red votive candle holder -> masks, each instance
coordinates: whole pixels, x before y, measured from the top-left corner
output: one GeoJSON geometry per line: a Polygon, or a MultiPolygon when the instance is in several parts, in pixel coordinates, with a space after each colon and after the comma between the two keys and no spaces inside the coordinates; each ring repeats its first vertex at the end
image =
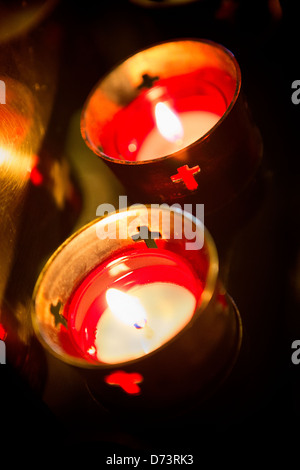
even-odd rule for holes
{"type": "Polygon", "coordinates": [[[201,202],[205,205],[206,212],[213,212],[230,201],[249,184],[258,169],[262,155],[262,141],[258,130],[249,115],[247,105],[241,92],[241,74],[239,66],[232,53],[219,44],[202,40],[178,40],[157,45],[136,54],[119,65],[97,84],[87,99],[82,112],[81,130],[84,140],[94,153],[103,159],[123,184],[132,200],[145,203],[201,202]]]}
{"type": "Polygon", "coordinates": [[[232,299],[226,294],[218,275],[218,258],[213,240],[200,221],[179,209],[155,208],[139,205],[111,214],[84,227],[65,242],[50,258],[39,277],[34,291],[32,315],[34,330],[45,348],[61,360],[78,368],[83,375],[92,394],[103,404],[113,410],[168,410],[172,405],[186,402],[192,396],[202,399],[220,384],[229,373],[238,355],[241,339],[241,323],[239,313],[232,299]],[[191,247],[192,233],[198,242],[191,247]]]}

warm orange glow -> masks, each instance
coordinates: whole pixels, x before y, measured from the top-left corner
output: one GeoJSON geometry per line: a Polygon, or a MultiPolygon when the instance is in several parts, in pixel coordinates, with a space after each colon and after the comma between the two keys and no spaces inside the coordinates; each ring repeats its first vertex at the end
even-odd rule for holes
{"type": "Polygon", "coordinates": [[[2,165],[6,163],[8,163],[13,159],[11,151],[3,147],[0,147],[0,165],[2,165]]]}
{"type": "Polygon", "coordinates": [[[6,171],[10,172],[12,175],[14,177],[20,181],[20,177],[27,180],[28,172],[28,163],[30,159],[30,154],[26,154],[14,149],[13,146],[9,147],[1,144],[0,147],[0,165],[2,174],[6,171]]]}
{"type": "Polygon", "coordinates": [[[179,118],[175,112],[166,104],[162,102],[158,102],[155,107],[155,115],[156,123],[158,130],[163,137],[170,142],[175,143],[182,141],[184,134],[183,126],[179,118]]]}
{"type": "Polygon", "coordinates": [[[137,328],[143,328],[146,324],[147,315],[145,310],[138,298],[125,293],[113,288],[109,288],[106,293],[106,297],[107,303],[114,316],[120,320],[123,323],[130,326],[134,326],[137,328]]]}

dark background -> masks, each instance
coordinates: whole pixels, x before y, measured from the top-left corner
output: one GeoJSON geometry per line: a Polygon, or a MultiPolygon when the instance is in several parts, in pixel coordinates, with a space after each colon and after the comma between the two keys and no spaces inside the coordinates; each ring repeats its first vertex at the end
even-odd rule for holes
{"type": "MultiPolygon", "coordinates": [[[[242,216],[230,238],[222,241],[222,228],[227,229],[227,215],[221,212],[218,227],[210,226],[220,254],[226,286],[239,307],[244,327],[244,340],[240,356],[232,375],[219,393],[201,407],[193,407],[187,412],[167,422],[163,420],[150,427],[143,423],[120,423],[103,416],[99,407],[74,386],[74,394],[57,406],[49,396],[62,391],[64,379],[71,390],[73,377],[69,369],[50,361],[50,379],[45,376],[45,388],[39,393],[33,392],[25,377],[10,363],[0,368],[3,406],[2,437],[10,442],[29,442],[29,446],[45,445],[49,450],[72,447],[79,452],[83,444],[93,444],[100,456],[96,467],[103,468],[106,457],[115,453],[122,456],[161,453],[194,454],[197,465],[201,465],[203,456],[209,456],[211,464],[217,459],[235,462],[239,451],[243,451],[242,467],[251,458],[261,459],[261,451],[268,460],[283,452],[287,456],[297,449],[300,393],[300,367],[291,363],[291,343],[300,337],[300,295],[299,218],[300,212],[299,135],[300,107],[291,103],[292,82],[300,78],[298,51],[298,35],[299,7],[295,1],[280,1],[280,9],[272,9],[276,2],[260,1],[200,1],[178,6],[163,6],[163,1],[153,2],[153,8],[146,8],[125,0],[86,2],[60,2],[45,21],[57,25],[61,46],[57,54],[58,74],[55,98],[44,144],[48,151],[59,155],[65,151],[72,165],[76,159],[68,145],[67,138],[73,116],[80,111],[90,90],[103,75],[135,52],[159,42],[180,38],[203,38],[218,42],[233,52],[241,68],[243,88],[255,121],[260,129],[264,144],[264,153],[261,177],[263,190],[255,193],[256,207],[242,216]]],[[[99,191],[98,203],[111,202],[119,192],[99,191]]],[[[43,22],[32,32],[33,36],[44,27],[43,22]]],[[[32,261],[27,256],[21,266],[32,261]]],[[[79,126],[74,129],[81,140],[79,126]]],[[[99,185],[103,168],[99,166],[99,185]]],[[[62,234],[73,232],[74,225],[62,234]]],[[[84,181],[84,174],[80,174],[79,183],[84,181]]]]}

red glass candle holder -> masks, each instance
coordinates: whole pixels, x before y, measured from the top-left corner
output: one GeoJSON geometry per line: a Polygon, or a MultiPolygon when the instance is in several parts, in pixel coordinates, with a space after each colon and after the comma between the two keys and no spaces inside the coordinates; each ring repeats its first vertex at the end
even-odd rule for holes
{"type": "Polygon", "coordinates": [[[239,66],[232,53],[219,44],[201,40],[179,40],[157,45],[134,55],[113,70],[96,85],[87,99],[82,112],[81,130],[84,140],[94,153],[103,159],[124,185],[132,201],[147,203],[199,202],[204,204],[207,213],[215,211],[234,198],[253,178],[262,158],[262,143],[259,131],[251,119],[241,89],[241,74],[239,66]]]}
{"type": "Polygon", "coordinates": [[[80,369],[92,394],[103,404],[112,410],[168,410],[172,405],[186,402],[193,396],[203,398],[220,384],[231,370],[239,352],[241,337],[241,323],[239,313],[232,299],[226,294],[218,275],[218,258],[213,240],[200,221],[179,209],[137,206],[107,216],[84,227],[65,242],[52,256],[41,273],[35,288],[32,315],[34,330],[45,348],[61,360],[80,369]],[[190,250],[191,232],[204,245],[190,250]],[[108,290],[113,297],[117,291],[116,304],[109,303],[108,290]]]}

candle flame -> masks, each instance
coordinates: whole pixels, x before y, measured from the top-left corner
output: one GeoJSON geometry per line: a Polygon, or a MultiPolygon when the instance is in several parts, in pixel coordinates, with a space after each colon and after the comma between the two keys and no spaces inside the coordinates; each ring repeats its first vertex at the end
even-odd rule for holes
{"type": "Polygon", "coordinates": [[[130,295],[118,290],[119,289],[109,288],[106,293],[106,297],[107,303],[110,309],[115,316],[126,325],[133,326],[138,329],[143,328],[146,324],[147,315],[145,310],[138,298],[130,295]]]}
{"type": "Polygon", "coordinates": [[[158,102],[155,107],[155,115],[156,123],[158,130],[163,137],[170,142],[175,143],[182,141],[184,134],[183,126],[179,118],[175,112],[166,104],[162,102],[158,102]]]}

